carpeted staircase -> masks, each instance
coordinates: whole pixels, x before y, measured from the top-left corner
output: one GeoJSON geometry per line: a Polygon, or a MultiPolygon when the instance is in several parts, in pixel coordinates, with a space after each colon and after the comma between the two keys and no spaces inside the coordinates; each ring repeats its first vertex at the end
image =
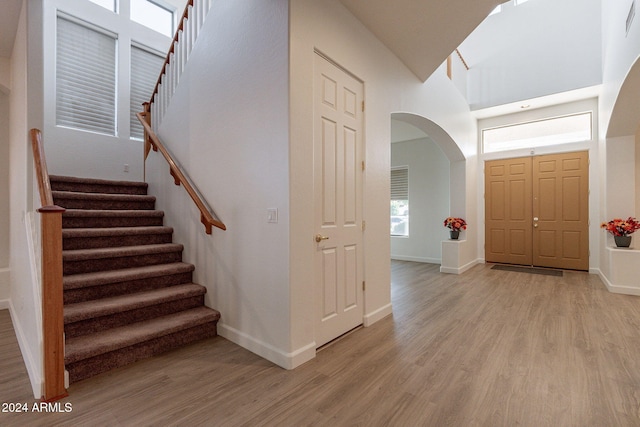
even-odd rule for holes
{"type": "Polygon", "coordinates": [[[155,210],[155,197],[147,195],[147,183],[142,183],[50,176],[55,204],[67,209],[63,216],[63,255],[65,347],[65,364],[71,383],[200,339],[217,335],[217,324],[220,313],[203,305],[206,288],[192,282],[193,265],[182,262],[182,245],[172,243],[173,228],[163,226],[163,212],[155,210]]]}

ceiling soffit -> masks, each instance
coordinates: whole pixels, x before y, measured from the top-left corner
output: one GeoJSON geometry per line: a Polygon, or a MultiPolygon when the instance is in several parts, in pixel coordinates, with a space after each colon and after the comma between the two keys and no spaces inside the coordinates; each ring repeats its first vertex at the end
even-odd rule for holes
{"type": "Polygon", "coordinates": [[[340,0],[343,5],[354,15],[412,71],[421,81],[425,81],[488,15],[502,0],[340,0]]]}

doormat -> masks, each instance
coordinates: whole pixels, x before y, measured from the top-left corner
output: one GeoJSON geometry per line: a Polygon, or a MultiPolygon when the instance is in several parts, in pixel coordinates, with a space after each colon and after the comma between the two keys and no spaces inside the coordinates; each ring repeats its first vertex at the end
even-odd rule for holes
{"type": "Polygon", "coordinates": [[[503,265],[495,264],[491,269],[526,273],[535,274],[546,275],[550,276],[563,277],[563,271],[543,268],[539,268],[519,266],[503,265]]]}

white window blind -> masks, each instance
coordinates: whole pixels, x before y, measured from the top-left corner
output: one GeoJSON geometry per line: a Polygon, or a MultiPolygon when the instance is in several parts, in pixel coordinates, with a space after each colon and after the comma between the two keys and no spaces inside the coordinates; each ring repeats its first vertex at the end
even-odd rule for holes
{"type": "Polygon", "coordinates": [[[143,128],[135,114],[143,110],[142,103],[149,101],[162,67],[165,58],[159,55],[138,47],[132,45],[131,52],[130,108],[130,134],[131,138],[142,139],[144,135],[143,128]]]}
{"type": "Polygon", "coordinates": [[[409,237],[409,217],[408,168],[406,167],[397,168],[391,169],[391,190],[390,213],[390,224],[391,222],[390,232],[392,236],[400,236],[409,237]]]}
{"type": "Polygon", "coordinates": [[[59,16],[57,22],[56,94],[56,121],[57,125],[112,135],[116,135],[116,37],[93,29],[59,16]]]}
{"type": "Polygon", "coordinates": [[[397,168],[391,170],[391,200],[408,200],[408,168],[397,168]]]}

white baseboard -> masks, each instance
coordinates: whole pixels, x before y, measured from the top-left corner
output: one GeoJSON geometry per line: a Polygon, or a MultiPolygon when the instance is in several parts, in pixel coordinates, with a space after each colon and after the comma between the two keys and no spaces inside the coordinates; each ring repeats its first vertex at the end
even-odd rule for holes
{"type": "MultiPolygon", "coordinates": [[[[316,357],[316,343],[314,341],[290,353],[284,352],[267,343],[255,338],[228,325],[218,323],[218,330],[219,335],[250,351],[263,358],[285,369],[291,370],[316,357]]],[[[364,326],[367,327],[384,318],[392,313],[392,304],[390,303],[370,313],[365,315],[363,321],[364,326]]]]}
{"type": "Polygon", "coordinates": [[[43,383],[43,379],[40,375],[41,370],[39,369],[34,361],[34,357],[29,348],[28,342],[19,321],[15,315],[15,309],[9,299],[9,309],[15,333],[30,380],[32,387],[32,391],[34,395],[34,398],[39,399],[42,397],[43,383]]]}
{"type": "Polygon", "coordinates": [[[426,263],[435,264],[441,264],[442,259],[438,258],[418,257],[398,255],[391,255],[391,259],[393,260],[406,261],[426,263]]]}
{"type": "Polygon", "coordinates": [[[597,270],[597,274],[604,284],[609,292],[619,294],[629,295],[640,296],[640,288],[631,287],[625,286],[614,285],[598,268],[593,270],[597,270]]]}
{"type": "Polygon", "coordinates": [[[315,341],[308,344],[293,352],[287,353],[280,350],[262,341],[248,335],[234,328],[224,324],[218,323],[218,331],[221,336],[262,357],[285,369],[291,370],[314,358],[316,354],[316,345],[315,341]]]}
{"type": "Polygon", "coordinates": [[[387,316],[392,314],[392,304],[390,303],[372,312],[365,315],[364,318],[364,326],[367,327],[386,317],[387,316]]]}
{"type": "Polygon", "coordinates": [[[455,274],[461,274],[465,272],[474,266],[478,264],[482,263],[480,259],[476,259],[462,266],[457,268],[445,267],[440,267],[440,273],[455,274]]]}
{"type": "Polygon", "coordinates": [[[6,299],[7,300],[0,300],[0,310],[6,309],[10,309],[10,300],[6,299]]]}

